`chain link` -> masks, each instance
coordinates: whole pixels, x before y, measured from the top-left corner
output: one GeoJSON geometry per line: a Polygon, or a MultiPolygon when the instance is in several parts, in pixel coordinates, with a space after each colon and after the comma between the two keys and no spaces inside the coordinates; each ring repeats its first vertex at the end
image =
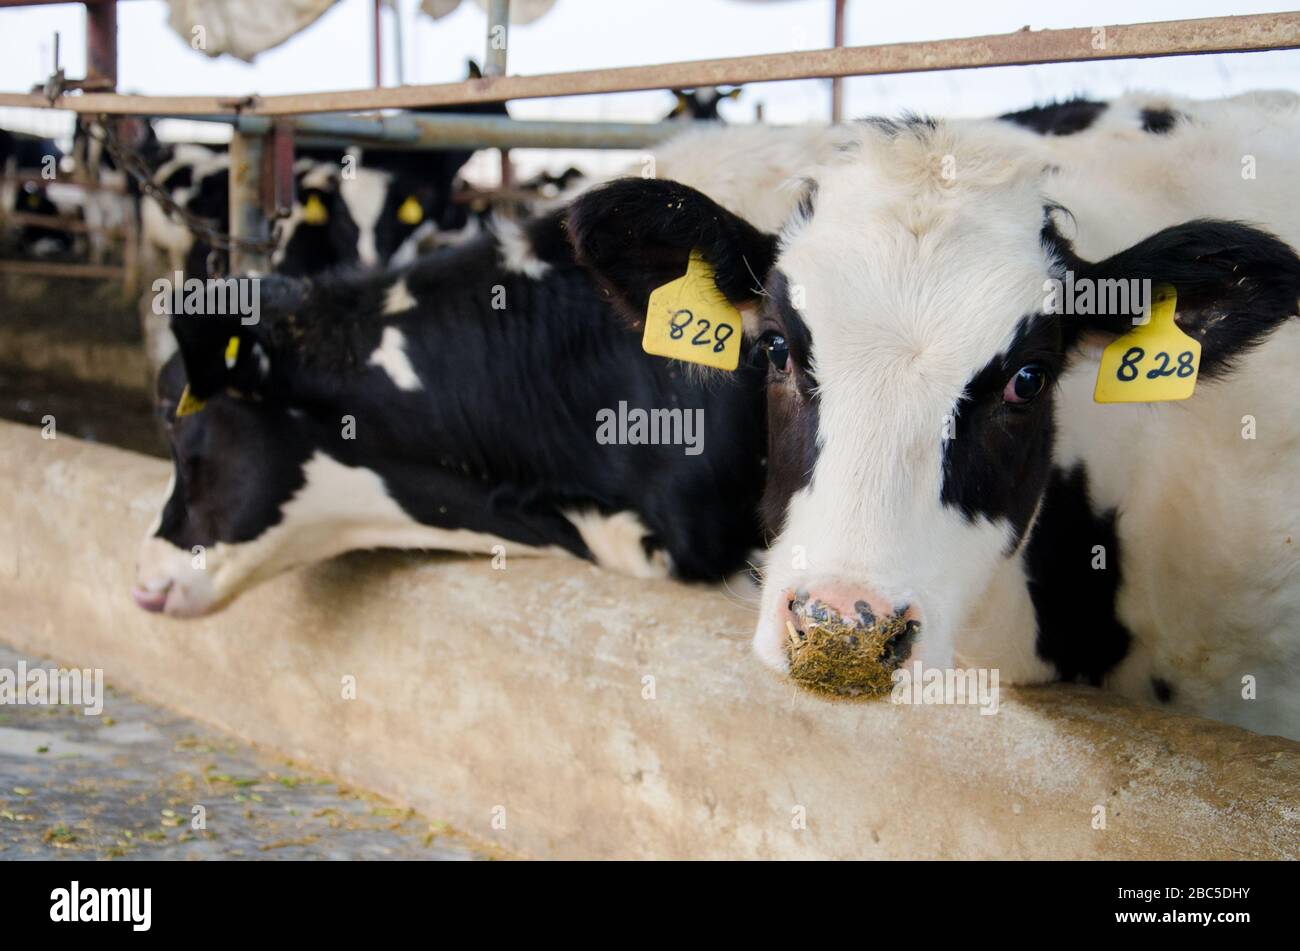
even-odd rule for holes
{"type": "Polygon", "coordinates": [[[278,248],[280,235],[280,222],[272,223],[270,238],[262,240],[234,238],[209,219],[192,213],[174,200],[153,178],[153,171],[139,152],[119,140],[108,115],[100,115],[84,125],[86,133],[105,147],[121,169],[136,181],[142,193],[155,200],[168,216],[184,225],[194,236],[203,240],[214,250],[226,251],[241,250],[248,253],[269,255],[278,248]]]}

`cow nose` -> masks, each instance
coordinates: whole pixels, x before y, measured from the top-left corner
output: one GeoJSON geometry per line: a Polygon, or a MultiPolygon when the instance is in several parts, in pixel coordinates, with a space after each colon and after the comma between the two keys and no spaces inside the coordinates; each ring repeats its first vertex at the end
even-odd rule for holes
{"type": "Polygon", "coordinates": [[[153,613],[160,613],[164,611],[166,605],[168,593],[171,586],[169,584],[160,591],[151,590],[137,586],[132,591],[133,600],[140,608],[153,613]]]}
{"type": "Polygon", "coordinates": [[[799,685],[816,692],[838,696],[861,697],[881,696],[891,689],[893,671],[908,659],[922,624],[912,605],[894,603],[872,591],[837,581],[786,592],[786,625],[790,675],[799,685]]]}

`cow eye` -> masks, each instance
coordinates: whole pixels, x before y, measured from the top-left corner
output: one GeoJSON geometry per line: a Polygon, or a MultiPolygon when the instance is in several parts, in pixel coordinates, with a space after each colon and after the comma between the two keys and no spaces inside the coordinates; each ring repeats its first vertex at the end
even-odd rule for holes
{"type": "Polygon", "coordinates": [[[785,374],[790,372],[790,356],[788,344],[784,336],[774,331],[768,331],[759,338],[758,345],[766,354],[772,366],[779,373],[785,374]]]}
{"type": "Polygon", "coordinates": [[[1028,402],[1040,394],[1045,387],[1047,379],[1047,374],[1043,367],[1036,364],[1030,364],[1020,368],[1017,372],[1007,383],[1003,393],[1003,398],[1006,403],[1019,404],[1028,402]]]}

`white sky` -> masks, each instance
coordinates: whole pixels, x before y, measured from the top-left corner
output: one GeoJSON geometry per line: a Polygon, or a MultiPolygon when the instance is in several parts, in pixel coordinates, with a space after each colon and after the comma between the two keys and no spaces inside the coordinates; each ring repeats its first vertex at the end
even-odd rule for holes
{"type": "MultiPolygon", "coordinates": [[[[759,4],[725,0],[560,0],[553,11],[532,25],[510,29],[509,72],[525,74],[828,47],[831,43],[831,0],[787,0],[759,4]]],[[[1300,89],[1300,51],[1015,67],[846,80],[846,117],[910,110],[943,115],[988,115],[1079,92],[1102,98],[1137,88],[1171,91],[1195,97],[1212,97],[1258,88],[1300,89]]],[[[122,90],[155,94],[266,94],[367,87],[372,83],[371,0],[343,0],[307,30],[248,65],[226,56],[215,60],[193,50],[166,25],[166,5],[158,0],[130,0],[119,4],[119,77],[122,90]]],[[[1087,0],[1003,0],[999,2],[848,0],[847,44],[858,45],[1011,32],[1025,26],[1052,28],[1281,11],[1295,8],[1295,0],[1087,0]]],[[[51,70],[51,34],[61,32],[63,64],[71,77],[84,74],[84,10],[77,4],[26,9],[0,9],[0,90],[24,92],[51,70]]],[[[468,0],[453,15],[436,22],[415,13],[419,0],[398,0],[406,25],[407,82],[436,82],[462,79],[465,58],[482,59],[486,21],[482,12],[468,0]]],[[[749,85],[739,100],[722,106],[729,121],[750,121],[756,102],[764,103],[767,122],[784,123],[823,120],[829,116],[829,85],[825,80],[749,85]]],[[[512,115],[527,118],[658,119],[672,104],[667,92],[513,102],[512,115]]],[[[70,124],[67,115],[0,109],[0,125],[62,135],[70,124]]],[[[523,173],[540,163],[559,168],[576,157],[591,166],[591,154],[515,152],[523,173]]],[[[386,84],[396,84],[391,17],[387,18],[386,84]]],[[[191,123],[166,129],[168,137],[196,137],[191,123]]],[[[627,161],[614,152],[601,166],[627,161]]],[[[210,127],[199,127],[196,134],[221,135],[210,127]]]]}

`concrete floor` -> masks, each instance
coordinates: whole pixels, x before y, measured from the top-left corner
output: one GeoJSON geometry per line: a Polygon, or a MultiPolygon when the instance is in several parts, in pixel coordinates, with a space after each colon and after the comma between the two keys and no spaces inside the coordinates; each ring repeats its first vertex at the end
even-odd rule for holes
{"type": "MultiPolygon", "coordinates": [[[[501,857],[460,837],[454,830],[365,792],[351,788],[165,710],[136,701],[108,685],[101,716],[87,716],[80,707],[0,704],[0,861],[31,859],[348,859],[467,860],[501,857]],[[201,827],[195,828],[196,806],[203,806],[201,827]]],[[[14,671],[23,659],[29,668],[54,666],[0,645],[0,669],[14,671]]]]}

